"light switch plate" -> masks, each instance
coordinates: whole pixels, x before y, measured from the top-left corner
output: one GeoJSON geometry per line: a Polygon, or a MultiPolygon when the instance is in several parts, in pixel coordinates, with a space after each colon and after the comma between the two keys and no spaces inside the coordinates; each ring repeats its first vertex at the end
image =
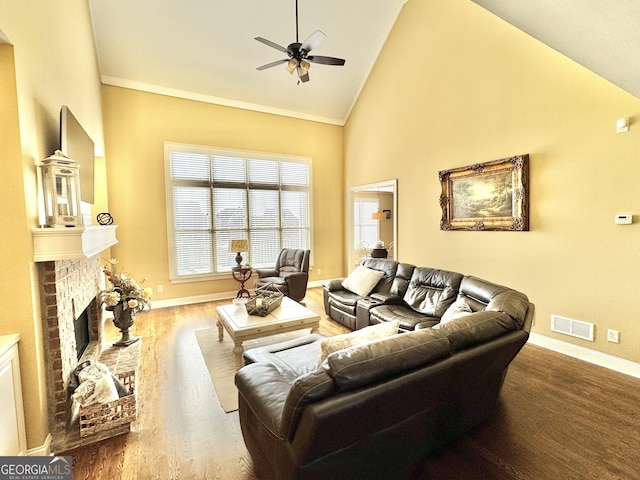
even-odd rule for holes
{"type": "Polygon", "coordinates": [[[615,223],[619,225],[624,225],[631,224],[632,222],[632,215],[630,214],[619,214],[615,216],[615,223]]]}

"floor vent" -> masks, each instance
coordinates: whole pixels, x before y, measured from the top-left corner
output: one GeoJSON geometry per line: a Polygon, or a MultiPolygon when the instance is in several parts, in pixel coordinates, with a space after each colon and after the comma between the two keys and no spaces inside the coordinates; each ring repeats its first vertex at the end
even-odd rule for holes
{"type": "Polygon", "coordinates": [[[556,332],[561,333],[579,338],[590,341],[594,341],[594,324],[582,321],[572,319],[556,315],[551,315],[551,330],[556,332]]]}

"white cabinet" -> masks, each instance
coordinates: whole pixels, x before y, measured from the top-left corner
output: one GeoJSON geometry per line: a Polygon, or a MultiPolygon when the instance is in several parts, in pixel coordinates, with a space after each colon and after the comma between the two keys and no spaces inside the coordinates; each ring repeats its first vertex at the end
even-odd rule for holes
{"type": "Polygon", "coordinates": [[[0,336],[0,456],[8,456],[25,455],[27,451],[21,383],[18,350],[19,335],[0,336]]]}

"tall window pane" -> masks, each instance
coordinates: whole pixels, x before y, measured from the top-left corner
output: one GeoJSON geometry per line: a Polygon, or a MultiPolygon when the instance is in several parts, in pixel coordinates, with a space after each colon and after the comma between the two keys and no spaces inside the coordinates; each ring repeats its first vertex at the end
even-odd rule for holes
{"type": "Polygon", "coordinates": [[[177,269],[178,275],[200,275],[213,273],[211,232],[177,232],[175,238],[177,269]]]}
{"type": "Polygon", "coordinates": [[[309,196],[308,192],[300,191],[282,191],[282,203],[281,216],[283,228],[290,227],[309,227],[309,196]]]}
{"type": "Polygon", "coordinates": [[[174,222],[176,230],[189,229],[206,229],[210,228],[210,220],[211,204],[210,191],[208,188],[194,187],[173,187],[174,216],[174,222]]]}
{"type": "MultiPolygon", "coordinates": [[[[231,230],[227,231],[214,231],[216,254],[216,272],[229,271],[232,267],[236,265],[235,257],[237,253],[230,250],[230,246],[231,240],[246,239],[246,231],[242,230],[231,230]]],[[[243,252],[243,260],[246,264],[246,254],[243,252]]]]}
{"type": "Polygon", "coordinates": [[[248,239],[250,251],[243,254],[244,261],[255,267],[273,266],[281,248],[311,248],[311,196],[310,164],[308,159],[279,158],[272,154],[248,154],[238,151],[172,144],[165,144],[167,185],[170,190],[167,207],[174,217],[167,227],[173,241],[170,247],[170,260],[172,264],[172,279],[204,276],[227,272],[235,265],[235,252],[230,252],[230,241],[236,239],[248,239]]]}
{"type": "Polygon", "coordinates": [[[279,211],[279,195],[277,190],[249,190],[250,222],[250,228],[277,228],[280,226],[279,211]]]}
{"type": "Polygon", "coordinates": [[[222,188],[213,188],[215,216],[214,217],[214,229],[247,229],[247,199],[246,190],[242,189],[222,188]]]}
{"type": "Polygon", "coordinates": [[[251,230],[249,240],[251,252],[252,265],[257,266],[272,266],[275,264],[275,260],[282,247],[281,244],[280,231],[276,229],[270,229],[268,230],[251,230]]]}
{"type": "Polygon", "coordinates": [[[354,199],[354,250],[360,249],[363,244],[371,248],[377,242],[379,235],[379,222],[371,218],[371,213],[378,211],[378,203],[377,199],[363,199],[354,199]]]}
{"type": "Polygon", "coordinates": [[[282,231],[282,248],[297,248],[310,249],[309,231],[305,229],[288,229],[282,231]]]}

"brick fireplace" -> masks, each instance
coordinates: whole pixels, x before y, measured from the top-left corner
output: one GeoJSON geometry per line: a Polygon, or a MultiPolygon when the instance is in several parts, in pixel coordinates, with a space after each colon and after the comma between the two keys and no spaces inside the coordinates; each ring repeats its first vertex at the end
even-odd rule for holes
{"type": "Polygon", "coordinates": [[[48,427],[52,437],[51,448],[53,452],[59,452],[128,432],[136,413],[125,423],[103,424],[99,432],[81,435],[78,416],[79,405],[73,401],[69,387],[73,373],[78,363],[90,359],[104,363],[113,373],[137,371],[142,341],[127,347],[114,347],[105,337],[104,321],[111,317],[104,312],[98,297],[105,283],[99,254],[118,242],[115,235],[117,225],[104,226],[88,226],[73,228],[32,228],[34,258],[38,271],[47,385],[48,427]],[[77,352],[74,321],[86,312],[88,320],[89,343],[79,360],[77,352]]]}
{"type": "Polygon", "coordinates": [[[72,404],[68,388],[74,370],[78,363],[74,325],[74,321],[87,309],[89,342],[81,360],[93,359],[97,360],[102,352],[103,346],[104,321],[100,304],[97,296],[103,288],[104,282],[99,255],[91,258],[38,262],[38,267],[46,365],[47,375],[48,409],[49,427],[54,448],[65,442],[72,416],[72,404]]]}

